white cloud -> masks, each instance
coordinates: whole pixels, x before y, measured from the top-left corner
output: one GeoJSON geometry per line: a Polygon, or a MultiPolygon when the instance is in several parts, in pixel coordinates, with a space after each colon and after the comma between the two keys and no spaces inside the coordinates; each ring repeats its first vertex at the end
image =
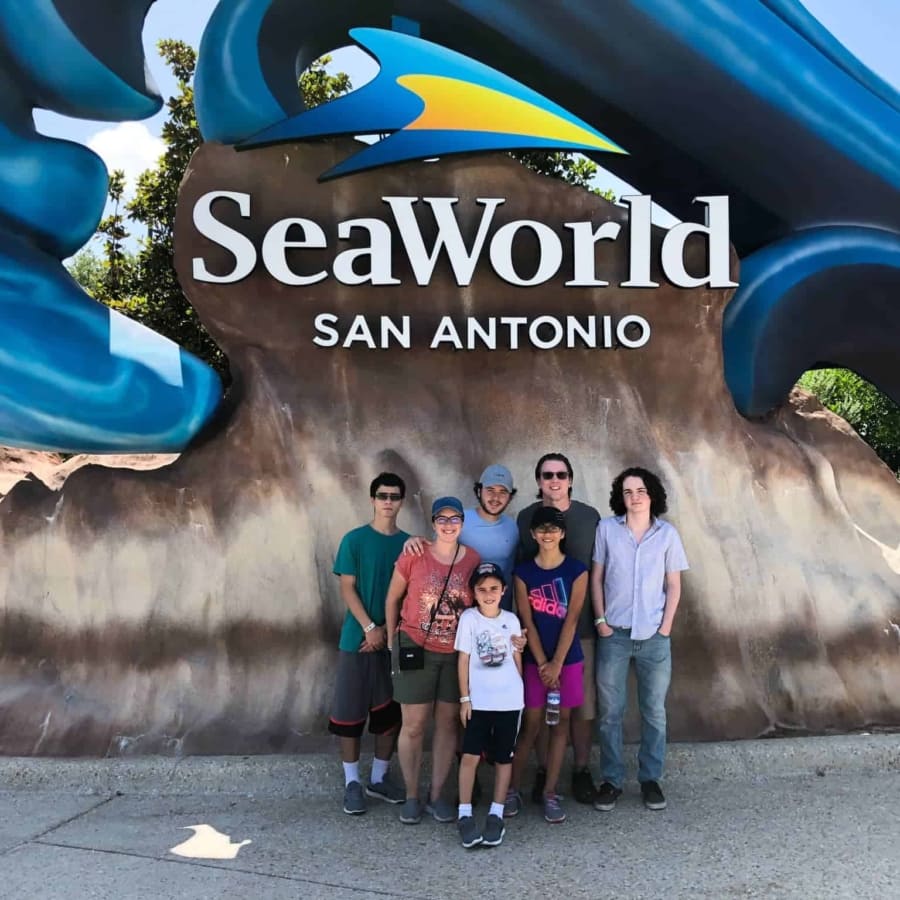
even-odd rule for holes
{"type": "Polygon", "coordinates": [[[146,169],[154,166],[166,148],[160,138],[152,134],[144,124],[136,122],[125,122],[112,127],[99,131],[89,139],[88,146],[102,158],[110,172],[116,169],[124,170],[128,187],[128,194],[132,192],[138,175],[146,169]]]}

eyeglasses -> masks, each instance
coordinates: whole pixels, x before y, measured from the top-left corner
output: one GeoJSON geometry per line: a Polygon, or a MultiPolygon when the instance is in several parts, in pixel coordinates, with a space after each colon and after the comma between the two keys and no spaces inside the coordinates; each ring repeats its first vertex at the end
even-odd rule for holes
{"type": "Polygon", "coordinates": [[[568,480],[569,476],[568,471],[541,471],[541,478],[545,481],[549,481],[555,479],[562,481],[568,480]]]}
{"type": "Polygon", "coordinates": [[[402,495],[398,493],[384,492],[375,492],[375,498],[383,501],[398,502],[402,499],[402,495]]]}
{"type": "Polygon", "coordinates": [[[455,515],[450,517],[444,516],[439,516],[433,519],[433,523],[440,525],[448,525],[446,524],[457,525],[462,524],[463,520],[463,516],[455,515]]]}
{"type": "Polygon", "coordinates": [[[550,524],[545,525],[541,525],[534,529],[536,533],[548,533],[552,534],[559,533],[563,530],[559,526],[550,524]]]}

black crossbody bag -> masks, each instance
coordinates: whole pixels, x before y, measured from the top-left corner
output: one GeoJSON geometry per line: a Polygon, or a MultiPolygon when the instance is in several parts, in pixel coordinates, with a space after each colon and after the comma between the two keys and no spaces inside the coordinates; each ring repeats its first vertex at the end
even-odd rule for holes
{"type": "MultiPolygon", "coordinates": [[[[416,644],[410,647],[402,647],[399,632],[397,636],[398,652],[398,667],[400,671],[420,670],[424,668],[424,647],[416,644]]],[[[444,597],[459,551],[458,547],[439,597],[432,610],[426,634],[430,634],[438,608],[444,597]]]]}

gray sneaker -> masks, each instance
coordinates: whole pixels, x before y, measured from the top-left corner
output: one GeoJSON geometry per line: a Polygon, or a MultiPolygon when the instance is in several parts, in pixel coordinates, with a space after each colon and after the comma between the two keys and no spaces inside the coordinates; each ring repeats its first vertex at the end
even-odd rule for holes
{"type": "Polygon", "coordinates": [[[489,815],[486,820],[482,838],[483,844],[491,847],[501,845],[505,833],[505,827],[502,818],[496,815],[489,815]]]}
{"type": "Polygon", "coordinates": [[[566,816],[561,804],[559,794],[551,793],[553,794],[545,794],[544,799],[544,817],[547,822],[553,824],[565,822],[566,816]]]}
{"type": "Polygon", "coordinates": [[[343,800],[343,810],[346,814],[353,815],[360,815],[367,811],[362,785],[357,781],[353,781],[346,785],[343,800]]]}
{"type": "Polygon", "coordinates": [[[407,798],[403,803],[400,813],[400,822],[404,824],[417,824],[421,822],[422,814],[422,807],[420,801],[416,798],[407,798]]]}
{"type": "Polygon", "coordinates": [[[406,797],[405,788],[399,786],[391,781],[386,777],[383,781],[376,783],[368,783],[364,791],[366,796],[384,801],[391,804],[399,804],[403,803],[406,797]]]}
{"type": "Polygon", "coordinates": [[[450,803],[440,798],[434,801],[429,801],[425,808],[426,812],[432,816],[438,823],[448,823],[456,821],[457,816],[456,811],[450,803]]]}
{"type": "Polygon", "coordinates": [[[458,820],[457,825],[463,847],[468,849],[476,846],[482,842],[482,836],[478,829],[477,824],[473,816],[466,816],[458,820]]]}
{"type": "Polygon", "coordinates": [[[509,818],[514,817],[520,813],[522,806],[522,798],[521,793],[513,789],[509,789],[506,798],[504,806],[504,818],[509,818]]]}

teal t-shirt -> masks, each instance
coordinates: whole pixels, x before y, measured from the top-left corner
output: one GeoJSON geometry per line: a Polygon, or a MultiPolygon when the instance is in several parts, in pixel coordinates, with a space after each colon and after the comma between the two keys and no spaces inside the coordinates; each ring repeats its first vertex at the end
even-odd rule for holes
{"type": "MultiPolygon", "coordinates": [[[[351,575],[356,577],[356,590],[368,614],[377,625],[385,624],[385,601],[395,562],[402,552],[404,543],[410,535],[401,530],[390,536],[382,534],[367,524],[347,533],[341,541],[333,569],[334,575],[351,575]]],[[[356,653],[365,636],[360,625],[348,610],[341,631],[339,649],[356,653]]]]}

